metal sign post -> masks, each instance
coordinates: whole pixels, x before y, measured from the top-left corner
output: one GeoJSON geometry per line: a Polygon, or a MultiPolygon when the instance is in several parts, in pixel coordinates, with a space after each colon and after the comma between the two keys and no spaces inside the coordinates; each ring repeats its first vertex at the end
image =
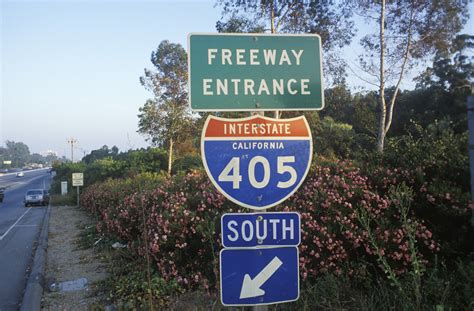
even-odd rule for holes
{"type": "Polygon", "coordinates": [[[193,33],[188,36],[189,103],[193,111],[252,111],[252,117],[238,119],[227,119],[209,116],[204,126],[201,139],[201,151],[204,167],[214,186],[231,201],[241,206],[258,211],[258,213],[224,214],[221,220],[224,249],[220,253],[220,279],[222,304],[232,306],[253,306],[253,310],[267,310],[267,305],[298,300],[299,294],[299,270],[300,216],[296,213],[265,213],[266,209],[281,203],[293,194],[301,185],[309,170],[313,154],[311,132],[305,117],[279,120],[279,111],[303,110],[321,110],[324,106],[321,46],[321,38],[314,34],[296,35],[256,34],[207,34],[193,33]],[[275,119],[264,117],[264,111],[275,111],[275,119]]]}
{"type": "Polygon", "coordinates": [[[302,183],[309,169],[312,157],[312,141],[311,132],[305,118],[276,119],[255,115],[247,118],[228,119],[209,116],[204,126],[201,142],[201,151],[205,169],[215,187],[229,199],[238,205],[259,211],[259,213],[224,214],[221,220],[223,244],[225,248],[220,252],[221,301],[223,305],[234,306],[260,306],[297,300],[299,296],[298,247],[300,240],[300,216],[296,213],[265,213],[266,209],[282,202],[294,193],[302,183]]]}
{"type": "Polygon", "coordinates": [[[83,182],[84,177],[83,173],[73,173],[72,176],[72,186],[75,187],[73,186],[77,187],[77,206],[79,206],[79,204],[80,192],[79,187],[84,185],[84,180],[83,182]]]}

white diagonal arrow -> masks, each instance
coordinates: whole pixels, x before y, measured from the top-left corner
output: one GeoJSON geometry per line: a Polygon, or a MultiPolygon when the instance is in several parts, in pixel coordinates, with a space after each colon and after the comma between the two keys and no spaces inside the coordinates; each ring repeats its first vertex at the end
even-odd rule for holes
{"type": "Polygon", "coordinates": [[[249,274],[245,274],[240,295],[240,299],[246,298],[257,297],[265,294],[265,291],[259,288],[276,272],[276,270],[282,265],[282,261],[279,258],[275,256],[268,265],[264,267],[262,271],[261,270],[252,280],[249,274]]]}

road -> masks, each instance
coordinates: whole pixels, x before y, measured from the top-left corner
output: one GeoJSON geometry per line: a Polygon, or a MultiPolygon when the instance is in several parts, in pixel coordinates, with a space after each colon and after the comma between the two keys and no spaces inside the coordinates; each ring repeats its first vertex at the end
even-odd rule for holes
{"type": "Polygon", "coordinates": [[[25,208],[23,201],[24,195],[28,189],[40,189],[44,188],[49,189],[51,178],[46,168],[41,170],[25,171],[25,177],[16,177],[15,174],[11,175],[0,176],[0,187],[7,187],[3,203],[0,203],[0,311],[18,310],[25,289],[31,263],[33,259],[33,252],[38,238],[46,208],[44,207],[33,207],[25,208]]]}

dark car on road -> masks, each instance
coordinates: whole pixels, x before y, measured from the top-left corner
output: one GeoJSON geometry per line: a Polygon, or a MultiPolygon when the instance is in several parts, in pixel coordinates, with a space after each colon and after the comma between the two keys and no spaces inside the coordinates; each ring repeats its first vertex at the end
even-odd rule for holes
{"type": "Polygon", "coordinates": [[[1,187],[0,188],[0,203],[3,202],[4,196],[5,188],[1,187]]]}
{"type": "Polygon", "coordinates": [[[40,205],[44,206],[49,204],[50,197],[48,191],[43,189],[30,189],[32,190],[28,190],[25,196],[24,203],[25,203],[25,207],[27,207],[31,205],[40,205]]]}

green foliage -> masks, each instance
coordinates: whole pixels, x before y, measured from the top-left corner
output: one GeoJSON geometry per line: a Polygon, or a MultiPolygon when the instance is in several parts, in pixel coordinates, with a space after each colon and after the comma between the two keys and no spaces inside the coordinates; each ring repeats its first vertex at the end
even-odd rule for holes
{"type": "Polygon", "coordinates": [[[22,167],[29,161],[30,155],[29,147],[25,144],[21,142],[16,142],[7,140],[5,143],[6,147],[4,156],[4,160],[8,160],[12,161],[11,167],[22,167]]]}
{"type": "Polygon", "coordinates": [[[330,1],[260,1],[218,0],[217,4],[222,8],[222,19],[216,23],[216,29],[220,32],[263,32],[268,31],[276,33],[316,33],[321,36],[322,46],[325,52],[324,64],[325,78],[334,83],[342,83],[345,78],[345,64],[340,57],[337,50],[350,43],[355,33],[354,23],[351,19],[352,11],[347,5],[337,5],[330,1]]]}
{"type": "Polygon", "coordinates": [[[435,186],[448,183],[452,183],[463,191],[466,192],[470,190],[469,179],[469,167],[467,147],[467,132],[458,134],[453,131],[451,122],[445,120],[440,121],[436,121],[424,128],[418,124],[414,122],[406,135],[389,139],[387,146],[387,152],[383,157],[384,164],[393,167],[405,168],[415,172],[418,167],[422,169],[425,175],[425,179],[434,182],[435,186]]]}
{"type": "Polygon", "coordinates": [[[74,191],[70,191],[67,195],[56,194],[52,194],[50,200],[50,204],[53,206],[63,206],[67,205],[72,206],[77,204],[77,195],[74,191]]]}
{"type": "MultiPolygon", "coordinates": [[[[372,310],[376,311],[381,310],[471,310],[474,305],[474,298],[472,294],[474,275],[474,260],[459,261],[452,270],[440,264],[436,264],[426,272],[422,283],[420,301],[416,301],[413,296],[408,296],[401,295],[398,289],[391,286],[378,277],[374,280],[366,279],[353,280],[346,275],[338,276],[329,274],[322,276],[310,284],[306,283],[302,284],[300,299],[296,302],[279,306],[280,310],[372,310]]],[[[410,292],[412,288],[408,280],[401,278],[400,283],[405,292],[410,292]]]]}
{"type": "Polygon", "coordinates": [[[344,123],[337,123],[330,117],[324,117],[318,125],[318,126],[314,131],[314,150],[316,154],[328,157],[332,157],[344,159],[350,158],[354,148],[355,142],[355,134],[351,125],[344,123]]]}
{"type": "MultiPolygon", "coordinates": [[[[429,228],[415,211],[423,206],[429,207],[429,199],[426,194],[418,191],[417,184],[409,170],[374,170],[369,179],[350,163],[334,162],[328,167],[314,167],[301,189],[279,209],[285,210],[298,208],[302,216],[302,242],[300,246],[300,268],[303,291],[301,299],[296,303],[282,306],[289,309],[338,308],[379,310],[384,309],[412,309],[433,308],[438,305],[455,308],[469,304],[468,286],[451,282],[446,273],[453,270],[453,261],[446,259],[447,267],[442,273],[434,274],[434,257],[439,251],[438,242],[446,237],[432,232],[430,227],[441,223],[430,223],[429,228]],[[439,290],[431,288],[435,281],[443,284],[443,291],[451,295],[451,290],[458,290],[461,301],[439,296],[439,290]]],[[[129,246],[129,263],[148,254],[157,279],[152,298],[159,305],[168,303],[171,293],[192,292],[202,290],[213,295],[218,289],[218,252],[220,248],[219,218],[223,212],[240,212],[239,208],[220,195],[201,172],[184,175],[179,174],[171,178],[156,178],[144,175],[141,179],[109,180],[86,189],[81,198],[81,203],[97,217],[101,234],[110,234],[129,246]],[[192,259],[188,254],[196,254],[192,259]]],[[[114,279],[109,288],[113,289],[113,298],[126,308],[146,309],[148,301],[146,265],[134,264],[136,273],[130,273],[122,264],[115,274],[122,276],[114,279]]],[[[455,273],[467,273],[466,268],[455,273]]]]}
{"type": "Polygon", "coordinates": [[[474,251],[474,247],[469,238],[472,234],[472,228],[469,223],[470,217],[470,178],[467,145],[467,132],[461,133],[455,133],[450,123],[445,121],[439,121],[424,128],[413,122],[408,134],[402,136],[389,139],[386,151],[383,155],[372,153],[360,160],[365,172],[370,176],[373,182],[383,188],[386,181],[380,172],[390,169],[395,171],[414,191],[413,212],[432,228],[434,235],[438,237],[440,242],[441,256],[452,263],[461,255],[466,255],[474,251]]]}
{"type": "Polygon", "coordinates": [[[110,288],[109,293],[109,297],[120,309],[131,310],[150,310],[150,303],[149,299],[150,295],[153,297],[152,304],[155,308],[159,308],[168,304],[173,296],[179,295],[182,291],[177,282],[170,280],[165,280],[159,276],[156,272],[152,273],[150,285],[147,281],[147,276],[144,269],[137,269],[137,264],[144,264],[136,261],[131,262],[122,261],[119,269],[112,267],[112,277],[108,279],[105,285],[110,288]]]}
{"type": "Polygon", "coordinates": [[[68,162],[66,163],[56,162],[53,165],[53,170],[57,173],[53,180],[51,184],[51,190],[50,190],[52,194],[61,194],[61,181],[68,181],[68,193],[71,193],[73,191],[72,182],[72,173],[80,173],[85,171],[86,167],[85,163],[79,162],[74,163],[68,162]]]}
{"type": "Polygon", "coordinates": [[[25,143],[7,140],[5,143],[5,147],[0,147],[0,168],[21,168],[33,163],[38,164],[44,164],[51,165],[53,161],[57,159],[56,156],[51,154],[46,156],[43,156],[37,153],[30,154],[29,148],[25,143]],[[11,164],[4,164],[4,161],[11,161],[11,164]]]}
{"type": "Polygon", "coordinates": [[[61,181],[68,181],[68,192],[74,192],[72,188],[72,173],[80,172],[84,173],[84,189],[97,182],[104,181],[110,178],[116,179],[135,176],[141,176],[140,179],[146,177],[151,179],[156,178],[152,176],[160,176],[166,169],[167,154],[163,149],[157,148],[152,148],[135,150],[131,150],[127,152],[119,153],[114,151],[110,152],[106,145],[96,152],[92,151],[86,161],[74,163],[57,163],[52,167],[56,171],[56,175],[52,183],[51,189],[52,193],[60,193],[60,185],[61,181]]]}
{"type": "MultiPolygon", "coordinates": [[[[252,24],[263,29],[271,29],[271,23],[273,22],[276,32],[289,33],[317,33],[321,36],[323,45],[326,51],[336,47],[340,47],[349,44],[354,34],[353,22],[350,18],[352,13],[347,6],[339,6],[329,2],[310,1],[306,2],[272,1],[234,1],[218,0],[218,5],[222,6],[222,18],[229,17],[229,21],[240,19],[246,22],[242,25],[249,29],[252,24]]],[[[240,27],[232,27],[233,31],[240,30],[240,27]]]]}
{"type": "Polygon", "coordinates": [[[115,160],[110,157],[101,159],[95,161],[89,165],[86,166],[84,173],[84,182],[89,185],[101,180],[104,180],[108,178],[122,178],[125,172],[128,167],[128,163],[124,161],[115,160]]]}
{"type": "Polygon", "coordinates": [[[438,51],[433,61],[432,67],[428,67],[417,79],[418,83],[417,87],[425,89],[435,88],[443,90],[450,93],[457,93],[462,92],[465,97],[469,93],[471,81],[474,77],[474,68],[472,51],[474,47],[474,36],[466,34],[460,34],[454,39],[448,50],[442,50],[438,51]]]}
{"type": "Polygon", "coordinates": [[[97,231],[95,226],[87,226],[81,235],[78,243],[79,247],[87,248],[94,247],[98,249],[102,258],[108,260],[108,277],[98,283],[98,287],[101,291],[105,291],[107,296],[107,300],[111,301],[121,310],[151,310],[150,306],[150,302],[154,307],[159,309],[169,304],[173,298],[184,292],[175,280],[164,280],[151,266],[149,276],[146,262],[144,258],[133,255],[127,248],[121,249],[112,249],[111,244],[117,240],[110,235],[105,235],[97,231]]]}
{"type": "Polygon", "coordinates": [[[167,155],[166,151],[160,148],[147,148],[149,149],[131,150],[126,153],[122,153],[118,155],[116,159],[128,163],[130,167],[127,175],[132,175],[136,173],[149,172],[154,172],[158,173],[166,170],[167,159],[167,155]]]}
{"type": "Polygon", "coordinates": [[[184,172],[188,172],[192,170],[199,169],[203,168],[201,156],[196,154],[187,154],[182,157],[178,158],[174,163],[173,168],[173,173],[184,172]]]}
{"type": "Polygon", "coordinates": [[[408,68],[413,65],[415,60],[426,58],[438,52],[448,51],[451,41],[466,23],[468,16],[468,9],[467,2],[459,1],[441,1],[433,5],[431,1],[425,0],[407,3],[398,1],[379,2],[363,1],[348,2],[365,17],[366,22],[370,23],[374,30],[364,36],[360,41],[364,51],[359,57],[360,66],[367,76],[377,78],[373,84],[379,88],[379,105],[376,149],[381,154],[384,150],[385,138],[392,124],[394,109],[402,81],[408,68]],[[387,100],[388,92],[387,88],[391,85],[395,86],[387,100]]]}
{"type": "Polygon", "coordinates": [[[350,111],[349,111],[352,104],[353,97],[350,91],[346,85],[338,85],[331,88],[328,88],[324,90],[325,107],[320,113],[321,117],[330,116],[335,120],[339,122],[347,122],[351,120],[350,111]]]}
{"type": "Polygon", "coordinates": [[[109,157],[113,157],[112,158],[117,156],[119,151],[117,147],[113,146],[110,150],[107,145],[104,145],[103,147],[97,150],[95,150],[91,151],[91,153],[83,157],[81,160],[87,164],[89,164],[97,160],[102,159],[109,157]]]}
{"type": "Polygon", "coordinates": [[[173,145],[186,137],[190,137],[194,126],[194,116],[188,105],[187,97],[187,82],[188,78],[187,65],[187,54],[183,47],[179,44],[174,44],[166,40],[161,42],[156,51],[152,51],[151,61],[157,71],[145,70],[145,75],[140,78],[141,84],[147,89],[153,92],[155,98],[147,100],[144,106],[140,108],[138,132],[144,135],[154,145],[168,148],[169,161],[168,162],[168,172],[170,175],[173,158],[173,145]]]}
{"type": "Polygon", "coordinates": [[[220,21],[216,22],[216,30],[220,33],[262,33],[265,31],[265,27],[262,25],[256,24],[251,20],[243,16],[239,17],[233,16],[226,21],[220,21]]]}

